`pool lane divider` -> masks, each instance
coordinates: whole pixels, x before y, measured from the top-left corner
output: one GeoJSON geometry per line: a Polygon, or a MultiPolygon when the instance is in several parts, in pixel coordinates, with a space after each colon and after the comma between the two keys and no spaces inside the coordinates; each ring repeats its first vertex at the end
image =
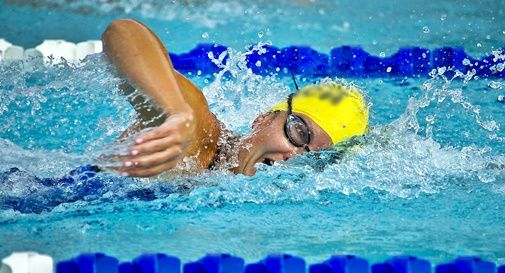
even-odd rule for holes
{"type": "MultiPolygon", "coordinates": [[[[479,59],[474,58],[465,53],[463,48],[442,47],[432,50],[419,47],[403,47],[389,57],[378,57],[367,52],[360,47],[345,46],[337,47],[331,50],[329,55],[317,51],[307,46],[292,46],[284,48],[279,48],[267,45],[260,51],[256,50],[247,55],[247,65],[255,74],[264,75],[271,75],[290,76],[293,71],[296,75],[311,76],[370,77],[419,77],[428,76],[431,71],[442,67],[450,68],[451,72],[457,70],[463,73],[474,70],[476,75],[483,77],[492,77],[505,78],[505,56],[490,55],[479,59]]],[[[170,54],[174,67],[178,70],[185,73],[195,73],[209,75],[219,72],[221,68],[212,61],[210,56],[216,58],[228,50],[226,46],[214,44],[199,44],[190,52],[179,54],[170,54]]],[[[223,62],[227,62],[225,57],[223,62]]]]}
{"type": "MultiPolygon", "coordinates": [[[[274,74],[280,76],[289,75],[293,72],[298,75],[309,76],[374,77],[418,77],[427,76],[434,69],[445,67],[465,73],[474,69],[477,76],[505,78],[505,55],[491,55],[478,59],[472,57],[465,53],[464,49],[459,47],[444,47],[431,50],[423,47],[403,47],[391,56],[385,57],[374,56],[358,46],[342,46],[333,48],[329,54],[319,52],[308,46],[290,46],[282,48],[269,45],[265,45],[259,50],[250,50],[247,54],[247,65],[255,74],[266,75],[274,74]]],[[[51,63],[50,59],[58,61],[62,58],[73,64],[79,63],[89,55],[102,52],[103,48],[101,41],[97,40],[85,41],[77,44],[62,40],[46,40],[35,48],[25,50],[0,38],[0,60],[7,63],[18,60],[37,60],[44,59],[47,63],[51,63]]],[[[174,67],[181,72],[208,75],[219,72],[221,68],[212,61],[210,56],[216,58],[229,49],[225,45],[203,43],[188,52],[180,54],[170,53],[174,67]]],[[[503,54],[503,49],[495,51],[503,54]]],[[[227,55],[222,61],[227,61],[227,55]]]]}
{"type": "Polygon", "coordinates": [[[372,264],[363,258],[352,255],[335,255],[322,262],[308,265],[303,258],[285,254],[270,255],[255,263],[246,264],[243,258],[238,257],[228,254],[209,254],[196,261],[182,264],[179,258],[161,253],[145,254],[126,262],[120,262],[117,258],[101,253],[85,253],[73,258],[59,262],[54,271],[52,257],[32,252],[15,253],[3,259],[0,269],[0,273],[134,273],[505,273],[505,265],[497,267],[495,263],[471,256],[460,257],[450,262],[432,266],[429,261],[412,256],[396,256],[381,262],[372,264]]]}

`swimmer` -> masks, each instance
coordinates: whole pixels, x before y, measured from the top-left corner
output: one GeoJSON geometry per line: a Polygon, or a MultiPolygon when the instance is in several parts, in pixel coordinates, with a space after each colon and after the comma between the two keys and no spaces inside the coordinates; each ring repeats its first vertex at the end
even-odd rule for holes
{"type": "Polygon", "coordinates": [[[126,80],[121,89],[129,95],[137,88],[151,98],[152,103],[144,101],[141,96],[128,96],[140,119],[126,131],[130,134],[152,127],[150,131],[138,135],[122,160],[122,166],[118,169],[123,176],[146,177],[156,176],[179,165],[183,158],[193,158],[198,169],[211,169],[225,166],[235,173],[240,173],[251,176],[256,173],[255,163],[271,164],[276,161],[283,161],[301,153],[326,149],[349,138],[365,134],[368,123],[368,109],[361,93],[356,89],[333,84],[312,85],[301,89],[256,118],[252,124],[252,132],[246,136],[235,136],[222,124],[210,110],[204,94],[189,80],[173,68],[169,55],[157,36],[142,23],[129,19],[121,19],[111,23],[103,34],[102,39],[106,55],[126,80]]]}

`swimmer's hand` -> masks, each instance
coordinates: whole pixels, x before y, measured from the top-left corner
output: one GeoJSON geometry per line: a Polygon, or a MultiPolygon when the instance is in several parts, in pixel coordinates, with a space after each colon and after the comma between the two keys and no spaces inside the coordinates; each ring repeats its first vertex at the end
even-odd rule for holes
{"type": "Polygon", "coordinates": [[[192,111],[188,113],[181,113],[170,115],[163,124],[139,136],[135,140],[135,144],[129,148],[128,155],[123,161],[123,167],[119,170],[123,176],[148,177],[158,175],[167,170],[174,168],[193,138],[195,130],[195,120],[192,111]]]}

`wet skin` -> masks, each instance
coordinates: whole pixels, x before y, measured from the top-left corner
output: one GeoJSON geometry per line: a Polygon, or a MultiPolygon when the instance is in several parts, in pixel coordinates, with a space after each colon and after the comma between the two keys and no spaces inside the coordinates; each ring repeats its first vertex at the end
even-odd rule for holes
{"type": "MultiPolygon", "coordinates": [[[[284,126],[286,122],[287,112],[283,111],[278,111],[265,114],[258,117],[253,123],[252,133],[244,137],[243,142],[238,152],[239,166],[233,170],[237,173],[242,173],[246,175],[254,175],[256,172],[255,163],[262,163],[271,164],[276,161],[284,161],[296,155],[306,152],[303,147],[297,147],[290,143],[284,132],[284,126]]],[[[327,148],[332,146],[331,138],[314,122],[308,116],[301,114],[297,114],[306,122],[312,133],[312,137],[309,146],[310,151],[315,151],[327,148]]]]}
{"type": "MultiPolygon", "coordinates": [[[[127,154],[122,157],[122,167],[115,169],[125,176],[148,177],[155,176],[174,168],[183,158],[190,157],[196,162],[195,168],[204,169],[212,165],[219,151],[218,142],[229,133],[211,112],[201,90],[181,74],[174,69],[166,50],[156,35],[142,23],[129,19],[121,19],[111,23],[102,36],[104,51],[126,81],[121,88],[127,96],[136,89],[141,91],[152,99],[151,106],[146,107],[143,100],[128,99],[139,115],[139,120],[127,130],[130,134],[152,126],[150,131],[135,138],[135,144],[130,147],[127,154]],[[165,117],[152,119],[161,116],[165,117]]],[[[243,137],[236,147],[227,152],[226,158],[238,158],[238,166],[231,169],[236,173],[241,173],[253,176],[256,172],[255,164],[259,162],[270,164],[276,161],[285,160],[304,152],[304,148],[296,147],[289,142],[284,131],[287,114],[284,110],[261,115],[253,121],[251,134],[243,137]]],[[[331,146],[331,138],[306,115],[299,115],[307,124],[312,133],[311,142],[308,146],[310,150],[318,150],[331,146]]]]}

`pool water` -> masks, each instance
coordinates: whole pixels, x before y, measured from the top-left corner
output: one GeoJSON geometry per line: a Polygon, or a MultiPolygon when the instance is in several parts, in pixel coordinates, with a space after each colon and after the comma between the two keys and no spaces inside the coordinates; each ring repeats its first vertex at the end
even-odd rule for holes
{"type": "MultiPolygon", "coordinates": [[[[409,254],[440,262],[462,255],[474,255],[505,264],[505,135],[500,128],[505,124],[504,105],[496,101],[503,92],[504,81],[494,78],[486,79],[465,75],[455,76],[441,69],[423,78],[344,79],[364,89],[370,103],[372,125],[369,134],[339,160],[332,152],[311,153],[269,166],[259,165],[258,174],[251,178],[219,171],[154,180],[121,178],[110,172],[72,183],[49,184],[41,178],[62,177],[78,166],[97,163],[101,154],[124,149],[126,144],[111,144],[133,119],[134,112],[116,88],[121,79],[100,53],[90,57],[79,67],[64,64],[28,69],[19,64],[0,66],[0,257],[13,251],[33,250],[49,254],[59,261],[85,251],[102,251],[125,260],[144,252],[165,252],[189,262],[209,252],[229,252],[252,261],[280,252],[302,256],[310,262],[320,261],[335,253],[352,253],[376,261],[392,255],[409,254]]],[[[449,1],[426,5],[413,1],[394,9],[398,4],[389,0],[382,6],[368,6],[358,1],[329,3],[304,1],[288,4],[282,9],[265,2],[249,5],[240,1],[235,10],[202,1],[200,6],[178,4],[161,9],[131,6],[119,0],[114,7],[88,2],[74,3],[64,7],[57,1],[43,1],[37,8],[6,1],[0,13],[8,40],[28,46],[52,35],[76,41],[98,37],[109,20],[127,15],[145,19],[170,47],[179,52],[189,51],[198,41],[217,42],[230,46],[227,70],[211,76],[187,75],[203,89],[211,108],[228,127],[244,135],[254,118],[294,89],[291,80],[283,77],[253,75],[244,64],[245,46],[271,40],[275,45],[308,44],[322,51],[343,44],[360,44],[372,52],[392,53],[405,44],[432,48],[442,45],[461,46],[474,55],[486,55],[505,44],[499,21],[504,18],[501,4],[493,1],[479,5],[463,2],[456,6],[449,1]],[[80,22],[96,26],[79,32],[66,29],[80,22]],[[22,26],[14,23],[12,16],[21,14],[22,26]],[[372,17],[363,21],[356,18],[357,5],[362,16],[372,17]],[[44,18],[44,27],[33,23],[35,18],[44,18]],[[62,19],[69,23],[56,30],[62,19]],[[245,10],[254,14],[244,18],[245,10]],[[47,16],[47,7],[51,7],[51,16],[47,16]]],[[[299,85],[330,79],[311,78],[299,75],[299,85]]]]}

